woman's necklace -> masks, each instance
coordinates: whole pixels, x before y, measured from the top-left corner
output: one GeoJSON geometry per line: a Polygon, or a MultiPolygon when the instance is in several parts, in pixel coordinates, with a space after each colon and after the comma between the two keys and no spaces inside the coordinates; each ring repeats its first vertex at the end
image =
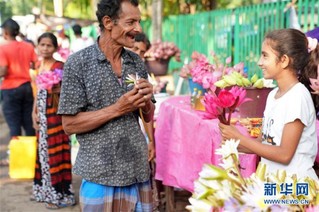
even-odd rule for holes
{"type": "Polygon", "coordinates": [[[294,88],[294,84],[295,85],[299,82],[294,82],[290,84],[286,90],[282,91],[280,91],[279,88],[276,94],[275,97],[277,99],[281,97],[287,93],[293,86],[294,88]]]}

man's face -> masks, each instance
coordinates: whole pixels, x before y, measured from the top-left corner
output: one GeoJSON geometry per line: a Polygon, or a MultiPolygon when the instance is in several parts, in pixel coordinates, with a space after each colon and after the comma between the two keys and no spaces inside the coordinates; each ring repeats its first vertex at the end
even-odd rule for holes
{"type": "Polygon", "coordinates": [[[143,42],[135,42],[133,48],[129,49],[139,55],[142,59],[144,59],[144,55],[147,49],[147,47],[145,43],[143,42]]]}
{"type": "Polygon", "coordinates": [[[121,11],[119,15],[119,19],[113,20],[113,27],[111,33],[111,37],[114,41],[123,46],[125,46],[131,48],[134,46],[135,40],[135,35],[136,35],[142,31],[142,29],[140,25],[141,15],[138,7],[136,7],[129,2],[123,2],[121,5],[121,11]]]}

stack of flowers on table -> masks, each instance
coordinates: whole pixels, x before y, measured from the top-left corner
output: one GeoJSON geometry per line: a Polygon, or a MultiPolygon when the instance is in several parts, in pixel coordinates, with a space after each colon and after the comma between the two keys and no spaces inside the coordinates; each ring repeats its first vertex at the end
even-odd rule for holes
{"type": "Polygon", "coordinates": [[[36,80],[35,78],[37,88],[38,90],[42,90],[42,89],[52,92],[52,96],[52,100],[54,105],[57,105],[59,100],[59,97],[58,93],[53,92],[52,91],[54,87],[59,87],[59,85],[62,79],[63,70],[61,69],[55,69],[51,71],[44,71],[37,75],[36,80]]]}
{"type": "Polygon", "coordinates": [[[224,77],[234,72],[244,75],[244,63],[241,62],[233,66],[230,66],[231,62],[232,62],[231,57],[226,58],[225,64],[219,62],[219,60],[214,52],[211,53],[213,60],[212,64],[207,57],[203,54],[196,52],[196,51],[192,53],[191,59],[192,58],[191,62],[188,63],[183,66],[179,75],[184,78],[191,78],[193,82],[197,83],[203,86],[204,89],[214,92],[216,89],[215,83],[220,80],[224,77]]]}
{"type": "Polygon", "coordinates": [[[220,148],[216,150],[216,154],[221,155],[221,160],[220,167],[208,164],[204,164],[202,170],[199,174],[199,178],[194,183],[194,191],[192,196],[189,200],[190,204],[185,208],[191,211],[198,212],[205,211],[209,212],[216,211],[307,211],[319,211],[319,182],[308,177],[298,179],[296,175],[288,176],[285,171],[279,170],[274,174],[266,174],[267,166],[259,162],[256,172],[252,174],[248,179],[241,176],[237,147],[239,142],[232,139],[226,141],[220,148]]]}
{"type": "Polygon", "coordinates": [[[153,43],[152,43],[151,47],[145,52],[144,56],[146,61],[145,62],[146,66],[150,72],[154,74],[156,76],[163,76],[167,74],[169,65],[169,62],[172,57],[174,57],[176,61],[180,62],[181,51],[173,42],[163,41],[157,41],[153,43]]]}
{"type": "MultiPolygon", "coordinates": [[[[189,63],[185,64],[181,70],[180,75],[181,77],[190,79],[189,80],[190,89],[191,93],[191,102],[197,102],[192,100],[195,97],[200,98],[196,93],[199,89],[202,96],[206,92],[212,92],[217,93],[223,88],[229,89],[230,87],[235,86],[244,87],[245,89],[252,88],[259,88],[272,87],[276,86],[272,84],[272,80],[266,80],[262,78],[259,78],[257,74],[254,74],[250,79],[247,75],[245,67],[243,62],[231,66],[232,61],[231,57],[226,58],[224,63],[221,63],[217,56],[214,52],[211,53],[211,57],[214,62],[210,62],[206,56],[195,51],[193,52],[191,57],[192,59],[189,63]],[[202,88],[194,88],[198,85],[202,86],[202,88]],[[192,85],[196,82],[195,86],[192,85]]],[[[198,109],[196,106],[192,108],[198,109]]],[[[250,90],[249,94],[253,92],[250,90]]],[[[263,93],[261,96],[265,96],[263,93]]]]}
{"type": "Polygon", "coordinates": [[[151,48],[146,51],[144,55],[147,60],[168,60],[173,57],[175,57],[176,61],[181,61],[180,57],[181,55],[181,51],[173,42],[163,41],[157,41],[153,43],[152,42],[151,48]]]}

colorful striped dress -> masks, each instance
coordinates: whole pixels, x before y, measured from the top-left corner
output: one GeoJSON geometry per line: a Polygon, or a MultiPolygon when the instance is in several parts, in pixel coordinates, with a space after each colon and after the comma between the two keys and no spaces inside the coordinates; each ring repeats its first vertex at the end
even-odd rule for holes
{"type": "MultiPolygon", "coordinates": [[[[72,187],[71,158],[70,152],[71,149],[69,136],[64,133],[62,126],[62,119],[60,115],[57,115],[57,104],[54,104],[52,92],[47,90],[42,89],[37,91],[37,106],[39,121],[39,130],[37,133],[37,155],[35,173],[33,188],[33,197],[36,201],[49,203],[55,205],[58,207],[64,207],[76,204],[72,187]]],[[[52,65],[51,70],[63,68],[63,63],[58,61],[57,61],[52,65]]]]}

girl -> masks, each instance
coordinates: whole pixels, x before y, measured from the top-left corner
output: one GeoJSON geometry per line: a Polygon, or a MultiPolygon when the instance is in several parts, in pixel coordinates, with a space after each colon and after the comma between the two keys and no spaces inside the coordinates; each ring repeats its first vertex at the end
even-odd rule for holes
{"type": "MultiPolygon", "coordinates": [[[[46,207],[49,209],[55,209],[70,206],[75,204],[74,196],[71,185],[72,181],[70,151],[70,141],[68,136],[64,132],[62,126],[61,116],[57,115],[58,99],[60,91],[60,83],[53,86],[52,90],[38,89],[36,97],[32,116],[33,118],[33,125],[37,132],[37,140],[38,146],[37,150],[36,173],[34,178],[33,193],[30,200],[35,200],[39,202],[46,202],[46,207]]],[[[44,71],[50,71],[63,68],[63,63],[54,59],[53,55],[56,51],[58,47],[57,39],[55,35],[51,33],[43,33],[38,39],[38,51],[43,60],[38,65],[38,74],[44,71]]]]}
{"type": "MultiPolygon", "coordinates": [[[[219,124],[222,135],[224,139],[228,139],[232,138],[240,140],[239,149],[247,153],[254,153],[261,156],[261,162],[267,164],[268,172],[275,172],[278,170],[286,170],[288,175],[296,174],[299,178],[308,176],[314,179],[318,179],[313,167],[317,151],[316,118],[316,111],[314,106],[315,96],[312,100],[309,90],[309,76],[316,79],[319,52],[317,42],[309,42],[303,33],[294,29],[282,29],[280,30],[275,30],[266,35],[265,39],[262,45],[262,54],[258,63],[263,72],[264,78],[277,80],[278,86],[268,96],[264,113],[262,132],[261,136],[255,140],[244,136],[233,126],[219,124]]],[[[318,102],[315,102],[316,108],[318,113],[318,102]]]]}

